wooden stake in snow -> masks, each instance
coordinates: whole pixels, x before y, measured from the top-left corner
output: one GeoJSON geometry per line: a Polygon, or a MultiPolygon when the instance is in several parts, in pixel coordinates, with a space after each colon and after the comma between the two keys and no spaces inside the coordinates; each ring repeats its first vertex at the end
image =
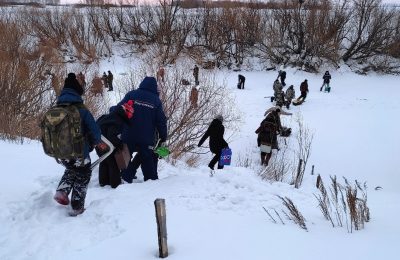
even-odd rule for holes
{"type": "Polygon", "coordinates": [[[164,258],[168,256],[167,236],[166,219],[165,199],[156,199],[154,202],[156,214],[157,227],[158,233],[159,254],[159,258],[164,258]]]}
{"type": "Polygon", "coordinates": [[[314,165],[312,165],[312,168],[311,175],[314,175],[314,165]]]}

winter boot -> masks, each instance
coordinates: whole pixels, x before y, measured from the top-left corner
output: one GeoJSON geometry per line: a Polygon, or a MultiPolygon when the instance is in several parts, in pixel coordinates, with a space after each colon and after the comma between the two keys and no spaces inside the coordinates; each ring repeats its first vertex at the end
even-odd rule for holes
{"type": "Polygon", "coordinates": [[[85,210],[84,208],[80,209],[72,209],[68,214],[70,215],[68,216],[75,217],[83,213],[85,210]]]}
{"type": "Polygon", "coordinates": [[[68,196],[66,192],[62,191],[56,191],[56,192],[53,198],[60,204],[63,205],[69,205],[69,201],[70,203],[68,196]]]}

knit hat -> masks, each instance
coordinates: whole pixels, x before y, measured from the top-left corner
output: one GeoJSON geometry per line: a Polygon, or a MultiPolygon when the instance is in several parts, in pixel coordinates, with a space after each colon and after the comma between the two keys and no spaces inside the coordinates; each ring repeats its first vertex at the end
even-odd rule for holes
{"type": "Polygon", "coordinates": [[[122,107],[124,111],[127,118],[130,119],[133,117],[134,111],[133,104],[134,106],[134,101],[132,100],[128,100],[127,102],[122,105],[122,107]]]}
{"type": "Polygon", "coordinates": [[[223,122],[223,116],[220,114],[216,116],[215,119],[219,120],[219,121],[223,122]]]}
{"type": "Polygon", "coordinates": [[[75,73],[69,73],[67,78],[65,79],[64,88],[67,88],[72,89],[76,91],[78,95],[82,96],[84,92],[84,90],[82,86],[81,86],[76,78],[76,77],[75,73]]]}

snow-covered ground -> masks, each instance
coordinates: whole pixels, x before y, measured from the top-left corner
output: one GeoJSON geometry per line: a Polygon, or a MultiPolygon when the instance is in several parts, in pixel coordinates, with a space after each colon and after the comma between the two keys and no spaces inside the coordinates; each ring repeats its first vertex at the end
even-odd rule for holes
{"type": "MultiPolygon", "coordinates": [[[[210,177],[207,164],[212,155],[207,154],[202,157],[202,166],[193,169],[179,162],[176,167],[161,161],[158,181],[142,182],[140,171],[138,183],[120,185],[117,189],[99,187],[97,173],[95,169],[88,191],[85,213],[75,218],[67,216],[67,208],[57,204],[52,198],[63,170],[54,160],[44,155],[40,143],[34,141],[21,145],[0,142],[0,160],[3,187],[0,191],[0,260],[27,259],[31,260],[58,259],[158,259],[157,231],[153,201],[157,198],[166,198],[169,259],[183,260],[226,259],[234,260],[297,259],[398,259],[398,244],[400,231],[399,216],[400,175],[396,161],[400,154],[400,125],[398,121],[400,110],[398,76],[361,76],[345,71],[332,72],[332,93],[319,93],[323,75],[314,75],[287,69],[287,83],[295,85],[297,97],[300,83],[307,78],[309,83],[310,92],[305,103],[297,107],[291,107],[291,112],[302,115],[305,122],[314,133],[313,147],[309,165],[315,165],[315,173],[323,176],[327,182],[329,175],[344,176],[350,180],[366,181],[368,186],[368,203],[371,213],[371,220],[363,230],[350,233],[344,228],[334,228],[323,218],[313,194],[317,193],[315,186],[316,177],[310,175],[310,166],[306,171],[303,184],[299,190],[286,183],[271,183],[261,180],[254,170],[235,166],[239,156],[247,156],[258,164],[259,154],[254,133],[266,109],[272,105],[266,97],[272,94],[272,83],[278,72],[239,72],[247,77],[244,91],[236,89],[237,72],[220,71],[220,79],[226,81],[242,114],[242,124],[229,143],[233,153],[233,165],[217,172],[214,177],[210,177]],[[277,195],[291,198],[306,218],[308,233],[286,219],[285,225],[272,223],[263,208],[280,210],[283,205],[277,195]],[[375,190],[375,186],[381,186],[382,190],[375,190]]],[[[285,118],[285,125],[292,126],[294,116],[285,118]]],[[[123,72],[116,69],[115,77],[123,72]]]]}

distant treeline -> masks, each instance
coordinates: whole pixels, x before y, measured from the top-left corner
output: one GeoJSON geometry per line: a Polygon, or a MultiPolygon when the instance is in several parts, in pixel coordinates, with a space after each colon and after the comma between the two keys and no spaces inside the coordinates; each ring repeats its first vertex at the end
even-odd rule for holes
{"type": "Polygon", "coordinates": [[[62,57],[67,53],[75,59],[88,63],[96,61],[102,57],[112,55],[114,44],[125,45],[133,52],[145,52],[150,49],[160,58],[162,63],[174,63],[179,56],[185,55],[206,66],[241,67],[246,60],[256,57],[267,67],[282,65],[298,67],[311,72],[317,72],[321,66],[340,66],[343,62],[361,74],[372,70],[387,73],[395,73],[399,71],[400,47],[400,9],[383,5],[380,0],[342,0],[338,1],[324,0],[290,0],[263,2],[175,0],[162,0],[157,4],[142,6],[136,1],[128,2],[123,6],[107,4],[103,1],[89,1],[82,4],[70,6],[51,6],[47,8],[21,7],[11,13],[3,6],[1,18],[4,22],[4,17],[22,26],[21,30],[27,30],[39,50],[47,52],[51,51],[62,57]]]}

